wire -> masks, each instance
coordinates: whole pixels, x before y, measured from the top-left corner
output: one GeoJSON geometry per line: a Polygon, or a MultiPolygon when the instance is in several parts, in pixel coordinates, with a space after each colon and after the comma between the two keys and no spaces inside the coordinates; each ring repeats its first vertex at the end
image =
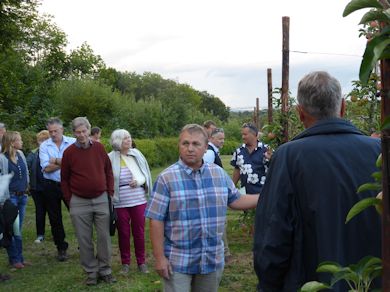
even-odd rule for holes
{"type": "Polygon", "coordinates": [[[359,55],[348,54],[334,53],[317,52],[309,52],[293,50],[290,50],[291,53],[309,54],[314,54],[331,55],[345,56],[354,57],[360,57],[360,58],[363,56],[359,55]]]}

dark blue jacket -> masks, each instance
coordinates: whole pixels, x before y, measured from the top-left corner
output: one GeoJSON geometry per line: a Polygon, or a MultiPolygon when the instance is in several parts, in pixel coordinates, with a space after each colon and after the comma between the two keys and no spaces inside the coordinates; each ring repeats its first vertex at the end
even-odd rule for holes
{"type": "MultiPolygon", "coordinates": [[[[266,181],[258,203],[255,219],[254,254],[254,265],[259,281],[258,291],[297,291],[304,283],[314,280],[329,282],[330,274],[315,273],[318,264],[324,261],[335,261],[344,266],[356,263],[366,255],[381,256],[381,240],[380,217],[373,208],[367,209],[345,225],[346,214],[357,201],[369,196],[375,196],[377,192],[366,192],[357,194],[356,190],[362,184],[373,181],[371,174],[376,171],[375,162],[380,152],[380,140],[364,135],[348,122],[340,119],[322,120],[304,131],[290,142],[279,147],[272,157],[266,181]]],[[[338,285],[334,291],[348,291],[346,286],[338,285]]]]}

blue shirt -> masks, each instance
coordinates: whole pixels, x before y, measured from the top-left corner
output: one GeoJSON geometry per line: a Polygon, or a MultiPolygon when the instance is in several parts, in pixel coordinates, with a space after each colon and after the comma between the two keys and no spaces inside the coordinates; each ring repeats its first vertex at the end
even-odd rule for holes
{"type": "Polygon", "coordinates": [[[53,172],[49,173],[44,172],[44,169],[49,165],[49,161],[51,157],[57,158],[61,159],[65,150],[77,140],[71,137],[63,136],[62,142],[59,147],[53,142],[51,138],[44,141],[40,146],[39,151],[40,163],[43,173],[44,178],[59,182],[60,182],[60,169],[53,172]]]}
{"type": "Polygon", "coordinates": [[[207,274],[223,268],[224,262],[224,248],[222,238],[228,205],[240,198],[240,194],[230,178],[223,169],[214,164],[204,163],[199,170],[194,171],[179,160],[160,174],[155,182],[150,200],[146,209],[145,216],[152,219],[164,222],[164,252],[172,267],[173,271],[186,274],[207,274]]]}
{"type": "Polygon", "coordinates": [[[244,143],[241,147],[236,149],[231,160],[230,164],[234,167],[240,169],[240,177],[241,187],[245,187],[247,194],[256,194],[260,193],[263,186],[266,178],[266,174],[268,170],[269,160],[265,156],[266,151],[268,150],[268,146],[259,141],[258,142],[257,147],[250,154],[244,143]]]}
{"type": "Polygon", "coordinates": [[[19,153],[17,153],[17,161],[16,165],[11,159],[10,160],[8,154],[5,154],[8,159],[8,167],[9,173],[13,172],[14,175],[11,179],[9,186],[9,190],[11,193],[14,192],[25,192],[27,189],[27,167],[19,153]]]}

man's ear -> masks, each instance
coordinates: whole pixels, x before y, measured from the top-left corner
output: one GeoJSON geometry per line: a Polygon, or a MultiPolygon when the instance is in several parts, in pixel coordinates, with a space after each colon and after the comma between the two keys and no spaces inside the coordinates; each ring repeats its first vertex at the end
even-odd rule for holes
{"type": "Polygon", "coordinates": [[[297,105],[296,108],[298,112],[300,121],[303,123],[304,123],[305,119],[305,114],[304,109],[300,106],[302,105],[297,105]]]}
{"type": "Polygon", "coordinates": [[[344,117],[346,105],[345,103],[345,99],[343,98],[342,97],[340,112],[340,116],[341,118],[344,117]]]}

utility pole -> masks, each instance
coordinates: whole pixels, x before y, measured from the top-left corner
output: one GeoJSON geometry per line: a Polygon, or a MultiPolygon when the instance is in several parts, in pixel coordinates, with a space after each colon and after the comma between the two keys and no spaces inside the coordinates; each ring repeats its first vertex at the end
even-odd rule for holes
{"type": "Polygon", "coordinates": [[[272,70],[273,69],[269,68],[267,70],[267,75],[268,93],[268,124],[271,124],[273,121],[273,112],[272,95],[272,70]]]}
{"type": "Polygon", "coordinates": [[[283,35],[282,62],[282,94],[281,98],[282,102],[281,103],[282,119],[283,135],[284,137],[283,142],[287,142],[289,138],[288,125],[288,111],[289,89],[289,35],[290,17],[283,17],[282,20],[283,35]]]}

